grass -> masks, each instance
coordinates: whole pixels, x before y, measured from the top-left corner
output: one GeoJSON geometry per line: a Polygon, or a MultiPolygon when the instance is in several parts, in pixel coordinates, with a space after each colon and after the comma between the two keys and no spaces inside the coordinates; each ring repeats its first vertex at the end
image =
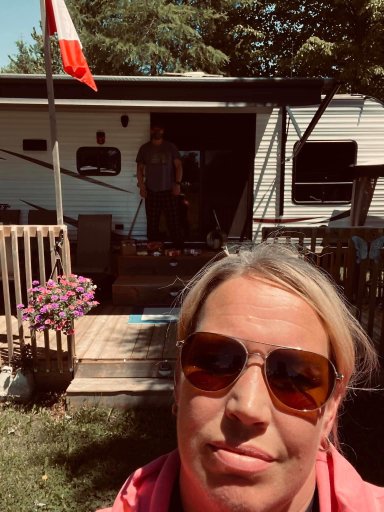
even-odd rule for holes
{"type": "MultiPolygon", "coordinates": [[[[18,406],[10,404],[0,404],[0,482],[1,512],[93,512],[99,508],[112,504],[119,488],[132,471],[176,446],[175,421],[169,409],[133,410],[125,412],[98,408],[81,409],[75,412],[66,411],[62,398],[46,397],[30,406],[18,406]]],[[[341,418],[341,437],[344,453],[365,479],[378,485],[384,486],[384,423],[383,419],[384,403],[383,391],[371,393],[361,393],[348,400],[341,418]]]]}
{"type": "Polygon", "coordinates": [[[53,405],[48,403],[24,407],[2,404],[0,415],[0,491],[2,512],[62,512],[66,511],[91,512],[101,507],[111,505],[119,489],[129,474],[138,467],[175,447],[175,422],[169,410],[141,410],[125,412],[101,409],[83,409],[72,414],[67,412],[60,401],[53,405]]]}

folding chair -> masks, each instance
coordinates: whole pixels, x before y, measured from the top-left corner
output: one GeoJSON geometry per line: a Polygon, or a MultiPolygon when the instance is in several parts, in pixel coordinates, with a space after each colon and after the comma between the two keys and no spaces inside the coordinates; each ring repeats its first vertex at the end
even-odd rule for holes
{"type": "Polygon", "coordinates": [[[91,278],[98,286],[97,297],[112,287],[111,264],[112,214],[94,214],[96,215],[80,214],[78,218],[77,247],[76,254],[76,260],[73,266],[73,272],[78,275],[83,275],[91,278]]]}

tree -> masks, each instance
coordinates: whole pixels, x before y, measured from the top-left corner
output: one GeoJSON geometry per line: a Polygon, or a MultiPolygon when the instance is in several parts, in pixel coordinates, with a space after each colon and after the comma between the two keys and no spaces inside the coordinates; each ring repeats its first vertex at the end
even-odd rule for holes
{"type": "Polygon", "coordinates": [[[263,46],[265,39],[264,27],[260,16],[261,10],[259,1],[249,0],[243,0],[241,1],[227,2],[225,15],[217,20],[215,26],[212,26],[210,32],[206,34],[206,40],[213,46],[220,49],[227,57],[227,62],[224,68],[224,74],[231,76],[269,76],[268,67],[263,56],[265,50],[263,46]]]}
{"type": "MultiPolygon", "coordinates": [[[[67,0],[67,4],[79,33],[90,68],[94,74],[109,75],[159,75],[172,72],[201,71],[208,73],[220,73],[231,76],[329,76],[343,81],[345,91],[369,94],[384,100],[384,0],[138,0],[67,0]]],[[[35,72],[44,71],[41,36],[34,31],[34,44],[29,46],[18,41],[18,54],[5,70],[16,72],[35,72]]],[[[53,43],[54,50],[54,72],[62,71],[57,48],[53,43]]]]}
{"type": "Polygon", "coordinates": [[[264,27],[265,38],[262,44],[262,54],[261,58],[273,76],[328,76],[341,80],[345,85],[344,90],[369,94],[384,99],[384,2],[380,0],[282,0],[274,2],[263,0],[259,5],[259,18],[253,20],[259,26],[261,20],[264,27]]]}
{"type": "MultiPolygon", "coordinates": [[[[107,0],[67,0],[67,5],[82,42],[85,54],[93,74],[108,75],[160,75],[167,72],[204,71],[210,73],[219,73],[227,61],[226,55],[220,50],[205,42],[205,35],[219,19],[225,17],[225,11],[212,8],[208,4],[203,9],[200,3],[165,0],[118,0],[114,2],[107,0]]],[[[38,35],[34,29],[33,37],[34,43],[28,46],[21,41],[17,42],[19,53],[3,71],[34,73],[44,71],[43,47],[42,36],[38,35]]],[[[62,72],[59,62],[55,60],[55,72],[62,72]]],[[[227,0],[221,0],[218,4],[227,4],[227,0]]]]}
{"type": "Polygon", "coordinates": [[[346,89],[352,93],[356,92],[370,94],[384,100],[384,2],[377,0],[336,0],[332,2],[324,2],[323,16],[318,20],[321,22],[322,34],[318,36],[314,35],[306,40],[298,50],[293,60],[297,73],[302,73],[304,69],[310,74],[326,74],[337,77],[346,84],[346,89]],[[333,28],[327,36],[326,31],[327,25],[333,28]],[[332,19],[338,20],[337,24],[331,24],[332,19]]]}
{"type": "MultiPolygon", "coordinates": [[[[34,42],[27,45],[24,41],[20,40],[16,41],[18,52],[15,56],[9,56],[10,63],[0,70],[4,73],[37,74],[45,73],[44,54],[44,44],[42,34],[37,32],[36,28],[33,28],[31,35],[34,42]]],[[[60,55],[57,40],[53,39],[51,42],[52,66],[53,73],[63,73],[60,55]]]]}
{"type": "Polygon", "coordinates": [[[208,26],[225,15],[210,7],[203,8],[191,2],[186,2],[163,0],[120,0],[113,3],[107,0],[69,0],[68,5],[71,9],[83,43],[86,48],[86,54],[91,68],[95,74],[124,75],[159,75],[169,72],[181,72],[193,70],[201,70],[211,73],[218,73],[227,61],[226,55],[220,50],[205,42],[204,34],[208,26]]]}

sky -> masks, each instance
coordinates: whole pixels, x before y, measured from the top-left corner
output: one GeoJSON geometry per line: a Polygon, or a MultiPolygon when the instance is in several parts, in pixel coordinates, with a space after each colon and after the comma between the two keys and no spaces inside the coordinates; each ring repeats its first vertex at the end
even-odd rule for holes
{"type": "Polygon", "coordinates": [[[13,55],[17,53],[16,41],[21,39],[28,44],[33,42],[31,35],[34,26],[40,32],[40,0],[0,0],[1,11],[0,32],[0,67],[6,66],[9,62],[8,55],[13,55]]]}

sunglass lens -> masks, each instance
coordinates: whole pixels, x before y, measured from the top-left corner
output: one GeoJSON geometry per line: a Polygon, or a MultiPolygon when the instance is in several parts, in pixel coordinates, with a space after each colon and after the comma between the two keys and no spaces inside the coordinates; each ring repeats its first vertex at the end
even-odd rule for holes
{"type": "Polygon", "coordinates": [[[206,391],[218,391],[224,389],[235,381],[240,374],[248,357],[245,348],[235,340],[217,334],[200,332],[193,334],[187,338],[181,354],[181,363],[184,374],[190,383],[198,389],[206,391]]]}
{"type": "Polygon", "coordinates": [[[328,359],[318,354],[299,350],[285,349],[277,349],[270,354],[267,359],[266,370],[267,381],[271,391],[278,400],[285,405],[293,409],[302,411],[315,410],[323,406],[331,394],[335,383],[335,373],[332,365],[328,359]]]}

